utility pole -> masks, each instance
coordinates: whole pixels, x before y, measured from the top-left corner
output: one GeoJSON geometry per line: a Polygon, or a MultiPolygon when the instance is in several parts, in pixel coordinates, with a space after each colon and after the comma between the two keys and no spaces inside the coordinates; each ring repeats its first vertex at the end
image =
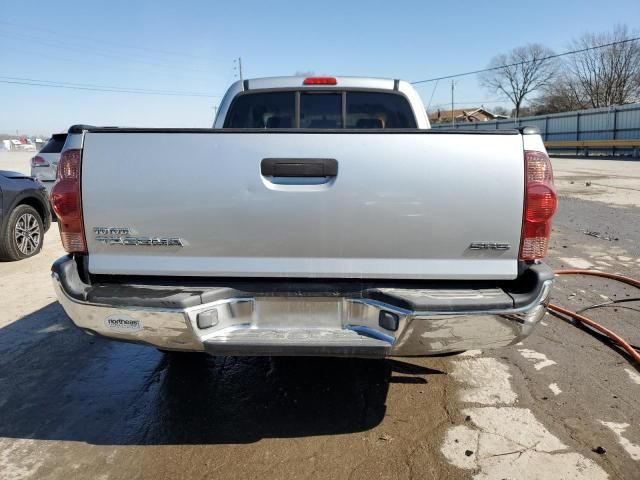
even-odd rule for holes
{"type": "Polygon", "coordinates": [[[451,108],[452,126],[456,127],[455,126],[454,105],[454,90],[455,86],[453,78],[451,81],[451,108]]]}
{"type": "Polygon", "coordinates": [[[218,105],[214,105],[212,108],[214,112],[213,121],[214,126],[215,124],[216,119],[217,115],[217,112],[219,107],[218,105]]]}
{"type": "MultiPolygon", "coordinates": [[[[233,63],[234,65],[232,70],[237,71],[238,76],[240,81],[242,82],[243,80],[242,61],[241,57],[237,57],[239,58],[234,58],[233,63]]],[[[235,74],[234,72],[234,76],[235,78],[235,74]]]]}

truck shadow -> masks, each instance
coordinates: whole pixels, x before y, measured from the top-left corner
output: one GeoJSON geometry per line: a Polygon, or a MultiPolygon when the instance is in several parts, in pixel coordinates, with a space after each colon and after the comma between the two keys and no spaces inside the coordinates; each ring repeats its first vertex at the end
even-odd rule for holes
{"type": "Polygon", "coordinates": [[[0,329],[0,437],[78,441],[92,444],[135,445],[246,443],[272,437],[285,438],[349,433],[367,430],[381,423],[386,411],[385,402],[390,382],[425,385],[428,375],[444,373],[400,361],[328,358],[212,357],[203,354],[163,354],[150,347],[113,342],[85,335],[73,326],[56,302],[0,329]]]}

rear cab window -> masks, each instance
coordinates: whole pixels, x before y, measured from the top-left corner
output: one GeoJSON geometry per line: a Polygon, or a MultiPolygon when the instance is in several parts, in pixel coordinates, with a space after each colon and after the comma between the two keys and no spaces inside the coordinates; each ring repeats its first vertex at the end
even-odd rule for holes
{"type": "Polygon", "coordinates": [[[343,127],[342,118],[342,94],[331,92],[318,92],[311,91],[300,93],[300,128],[338,129],[343,127]]]}
{"type": "Polygon", "coordinates": [[[224,128],[293,128],[316,129],[396,129],[417,128],[415,117],[408,100],[403,95],[396,92],[380,91],[349,91],[308,89],[264,92],[256,91],[239,94],[232,102],[225,120],[224,128]]]}
{"type": "Polygon", "coordinates": [[[408,101],[403,96],[396,94],[383,94],[375,92],[348,92],[346,96],[346,128],[416,128],[416,124],[414,116],[408,101]]]}
{"type": "Polygon", "coordinates": [[[268,93],[260,93],[244,94],[235,98],[230,108],[225,121],[225,128],[294,128],[295,106],[295,92],[270,92],[268,93]]]}

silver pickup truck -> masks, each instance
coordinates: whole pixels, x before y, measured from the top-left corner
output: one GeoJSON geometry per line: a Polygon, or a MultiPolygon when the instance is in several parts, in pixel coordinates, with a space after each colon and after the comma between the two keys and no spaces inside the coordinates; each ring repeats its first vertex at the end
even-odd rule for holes
{"type": "Polygon", "coordinates": [[[71,127],[60,161],[51,200],[59,222],[62,243],[69,254],[55,262],[51,270],[58,299],[73,322],[86,333],[178,351],[204,351],[214,355],[315,355],[372,357],[425,355],[510,345],[528,335],[545,313],[554,273],[540,261],[546,254],[556,202],[551,166],[537,130],[431,130],[420,98],[409,83],[396,80],[344,77],[285,77],[247,80],[233,84],[221,103],[213,128],[190,129],[71,127]]]}

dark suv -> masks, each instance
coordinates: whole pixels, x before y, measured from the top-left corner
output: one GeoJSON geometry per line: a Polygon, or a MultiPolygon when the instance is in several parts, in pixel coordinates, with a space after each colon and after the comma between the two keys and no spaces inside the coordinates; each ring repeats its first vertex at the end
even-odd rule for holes
{"type": "Polygon", "coordinates": [[[42,248],[45,232],[49,229],[51,222],[48,195],[44,187],[32,178],[16,172],[0,171],[0,260],[11,261],[23,259],[36,255],[42,248]]]}

